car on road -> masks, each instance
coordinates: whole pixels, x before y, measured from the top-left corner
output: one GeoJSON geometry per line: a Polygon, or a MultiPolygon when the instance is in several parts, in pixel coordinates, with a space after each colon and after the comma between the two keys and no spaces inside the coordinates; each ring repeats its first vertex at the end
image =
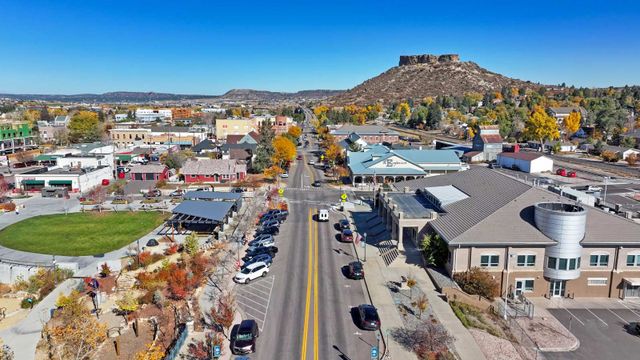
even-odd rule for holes
{"type": "Polygon", "coordinates": [[[572,178],[573,178],[577,177],[577,173],[575,171],[571,171],[567,173],[567,177],[572,178]]]}
{"type": "Polygon", "coordinates": [[[248,247],[247,252],[252,252],[262,247],[267,247],[274,246],[275,244],[273,237],[272,238],[263,240],[259,242],[253,244],[248,247]]]}
{"type": "Polygon", "coordinates": [[[367,304],[362,304],[357,307],[358,318],[359,322],[359,327],[364,330],[376,331],[380,329],[380,319],[378,315],[377,310],[374,306],[367,304]]]}
{"type": "Polygon", "coordinates": [[[327,209],[320,209],[317,214],[317,221],[319,221],[324,222],[329,221],[329,213],[327,209]]]}
{"type": "Polygon", "coordinates": [[[359,280],[364,278],[364,270],[361,262],[359,261],[355,261],[350,263],[349,262],[347,274],[350,279],[359,280]]]}
{"type": "Polygon", "coordinates": [[[259,235],[265,234],[272,235],[278,235],[279,233],[279,228],[276,226],[272,226],[270,227],[261,228],[256,232],[256,236],[259,235]]]}
{"type": "Polygon", "coordinates": [[[283,173],[279,176],[282,178],[288,178],[289,176],[289,174],[287,173],[283,173]]]}
{"type": "Polygon", "coordinates": [[[302,155],[299,155],[295,158],[298,160],[302,160],[303,159],[302,155]]]}
{"type": "Polygon", "coordinates": [[[278,248],[274,246],[269,246],[271,247],[265,247],[257,248],[255,251],[249,252],[248,251],[242,259],[245,263],[249,261],[253,258],[259,255],[265,254],[269,255],[273,260],[278,252],[278,248]]]}
{"type": "Polygon", "coordinates": [[[158,189],[152,189],[150,190],[144,194],[144,197],[147,198],[153,198],[160,197],[162,194],[160,190],[158,189]]]}
{"type": "Polygon", "coordinates": [[[255,262],[255,263],[248,265],[234,276],[234,281],[238,283],[248,284],[249,282],[258,278],[266,276],[269,272],[269,268],[266,263],[262,262],[255,262]]]}
{"type": "Polygon", "coordinates": [[[344,242],[353,242],[354,236],[353,231],[349,229],[343,229],[341,235],[341,241],[344,242]]]}
{"type": "Polygon", "coordinates": [[[308,165],[314,166],[316,162],[314,161],[316,160],[311,159],[308,161],[308,165]]]}
{"type": "Polygon", "coordinates": [[[269,267],[273,264],[273,259],[270,255],[266,254],[260,254],[262,255],[258,255],[243,263],[241,269],[243,269],[248,266],[252,264],[257,262],[261,262],[265,263],[269,267]]]}
{"type": "Polygon", "coordinates": [[[314,187],[321,187],[321,182],[318,180],[317,180],[313,182],[312,185],[314,187]]]}
{"type": "Polygon", "coordinates": [[[562,168],[561,168],[556,171],[556,175],[565,176],[567,175],[567,173],[566,169],[562,168]]]}
{"type": "Polygon", "coordinates": [[[348,229],[350,228],[350,224],[348,220],[346,219],[341,219],[338,224],[339,229],[341,230],[348,229]]]}
{"type": "Polygon", "coordinates": [[[231,344],[231,350],[234,355],[252,353],[256,351],[256,342],[259,335],[259,328],[256,321],[252,319],[243,320],[239,325],[237,332],[232,339],[231,344]]]}

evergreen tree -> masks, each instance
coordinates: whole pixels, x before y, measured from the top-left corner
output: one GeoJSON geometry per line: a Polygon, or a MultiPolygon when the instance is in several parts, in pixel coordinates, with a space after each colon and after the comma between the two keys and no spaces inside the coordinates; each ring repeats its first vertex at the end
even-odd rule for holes
{"type": "Polygon", "coordinates": [[[272,157],[274,153],[273,141],[275,134],[272,128],[270,123],[267,121],[263,121],[260,127],[259,131],[260,135],[260,139],[256,149],[256,156],[253,162],[253,170],[256,172],[261,172],[268,168],[272,165],[272,157]]]}

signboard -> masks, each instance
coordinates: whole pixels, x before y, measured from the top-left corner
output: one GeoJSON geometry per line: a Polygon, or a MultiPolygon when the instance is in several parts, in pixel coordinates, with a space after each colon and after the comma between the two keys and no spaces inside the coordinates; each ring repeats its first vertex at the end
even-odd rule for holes
{"type": "Polygon", "coordinates": [[[345,201],[347,200],[347,194],[343,193],[341,196],[341,198],[344,202],[345,201]]]}
{"type": "Polygon", "coordinates": [[[279,190],[278,188],[278,192],[279,196],[283,196],[284,193],[284,189],[280,188],[279,190]]]}
{"type": "Polygon", "coordinates": [[[219,358],[221,355],[221,349],[220,345],[214,345],[213,352],[214,359],[215,358],[219,358]]]}
{"type": "Polygon", "coordinates": [[[378,347],[376,346],[372,346],[371,349],[371,359],[377,359],[378,357],[378,347]]]}

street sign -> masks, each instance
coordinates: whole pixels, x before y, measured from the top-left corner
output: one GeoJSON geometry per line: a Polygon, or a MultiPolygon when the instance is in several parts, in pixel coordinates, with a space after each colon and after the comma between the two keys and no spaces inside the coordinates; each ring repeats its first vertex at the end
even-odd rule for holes
{"type": "Polygon", "coordinates": [[[324,155],[321,155],[321,160],[323,161],[325,157],[324,155]]]}
{"type": "Polygon", "coordinates": [[[347,194],[343,193],[342,195],[341,193],[341,199],[343,200],[347,200],[347,194]]]}
{"type": "Polygon", "coordinates": [[[278,188],[278,194],[281,196],[283,196],[284,192],[284,189],[280,188],[279,190],[278,188]]]}
{"type": "Polygon", "coordinates": [[[378,348],[376,346],[372,346],[371,349],[371,359],[377,359],[378,357],[378,348]]]}
{"type": "Polygon", "coordinates": [[[213,353],[214,357],[215,358],[219,358],[221,355],[221,349],[220,345],[214,345],[213,353]]]}

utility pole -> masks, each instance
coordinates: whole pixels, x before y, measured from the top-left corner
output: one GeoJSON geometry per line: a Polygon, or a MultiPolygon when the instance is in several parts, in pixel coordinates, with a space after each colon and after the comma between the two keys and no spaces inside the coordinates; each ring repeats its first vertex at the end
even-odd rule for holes
{"type": "Polygon", "coordinates": [[[366,253],[367,247],[367,240],[366,242],[367,237],[367,233],[365,233],[367,232],[363,233],[364,243],[364,262],[366,262],[367,258],[366,254],[368,253],[366,253]]]}

